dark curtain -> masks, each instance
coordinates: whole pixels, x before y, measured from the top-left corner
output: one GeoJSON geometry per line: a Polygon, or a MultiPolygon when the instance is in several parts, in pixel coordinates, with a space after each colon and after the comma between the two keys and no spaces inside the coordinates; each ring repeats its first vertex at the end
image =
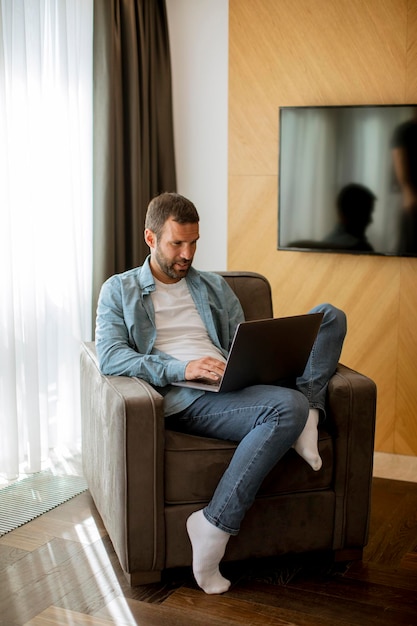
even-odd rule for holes
{"type": "Polygon", "coordinates": [[[93,303],[94,314],[100,286],[109,276],[141,264],[149,251],[143,239],[144,218],[149,200],[161,191],[176,191],[172,109],[171,75],[168,30],[165,0],[94,0],[94,34],[93,209],[93,303]]]}

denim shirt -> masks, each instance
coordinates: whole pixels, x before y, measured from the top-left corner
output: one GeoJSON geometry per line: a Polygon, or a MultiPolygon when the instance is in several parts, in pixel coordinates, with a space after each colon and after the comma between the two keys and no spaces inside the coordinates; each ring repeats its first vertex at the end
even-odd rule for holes
{"type": "MultiPolygon", "coordinates": [[[[181,411],[191,404],[194,400],[205,392],[193,389],[173,386],[169,383],[185,380],[185,370],[188,362],[181,361],[154,348],[156,336],[155,315],[151,295],[155,288],[155,283],[150,267],[148,257],[142,266],[111,277],[102,286],[98,302],[95,339],[100,369],[104,375],[120,375],[142,378],[156,388],[164,397],[165,415],[170,415],[181,411]]],[[[186,280],[192,297],[214,345],[218,347],[226,357],[232,341],[236,327],[244,318],[240,302],[225,280],[217,274],[209,272],[201,272],[190,267],[186,280]]]]}

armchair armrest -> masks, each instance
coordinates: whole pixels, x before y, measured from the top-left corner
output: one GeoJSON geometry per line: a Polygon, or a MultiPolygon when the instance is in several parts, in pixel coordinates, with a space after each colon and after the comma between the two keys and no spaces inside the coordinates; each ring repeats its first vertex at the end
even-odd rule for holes
{"type": "Polygon", "coordinates": [[[163,398],[149,384],[137,378],[102,375],[98,367],[94,342],[82,344],[81,359],[81,383],[83,470],[90,491],[125,573],[135,572],[136,580],[135,584],[139,584],[138,573],[147,571],[146,581],[150,582],[149,571],[155,571],[155,580],[159,580],[160,572],[163,568],[165,556],[163,474],[164,436],[163,398]],[[139,533],[142,539],[139,543],[136,539],[139,533]]]}
{"type": "Polygon", "coordinates": [[[371,379],[339,363],[336,373],[329,382],[328,393],[328,421],[326,425],[334,438],[334,487],[336,495],[336,504],[334,542],[334,550],[354,550],[366,544],[368,536],[370,503],[371,494],[374,444],[376,404],[376,385],[371,379]]]}

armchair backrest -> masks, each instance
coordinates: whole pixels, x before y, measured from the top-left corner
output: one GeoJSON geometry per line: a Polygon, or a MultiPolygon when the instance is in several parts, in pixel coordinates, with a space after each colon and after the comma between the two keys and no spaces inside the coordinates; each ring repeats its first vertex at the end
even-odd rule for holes
{"type": "Polygon", "coordinates": [[[241,304],[247,321],[259,319],[264,319],[273,317],[273,309],[271,292],[271,288],[267,279],[262,275],[254,272],[232,271],[217,272],[224,277],[239,299],[241,304]]]}

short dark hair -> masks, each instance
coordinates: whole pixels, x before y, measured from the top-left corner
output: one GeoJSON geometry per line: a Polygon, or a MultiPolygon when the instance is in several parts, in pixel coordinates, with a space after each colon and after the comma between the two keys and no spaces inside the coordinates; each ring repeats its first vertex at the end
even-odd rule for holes
{"type": "Polygon", "coordinates": [[[145,220],[145,229],[148,229],[155,233],[157,239],[160,238],[165,222],[170,218],[181,224],[195,223],[199,223],[199,215],[193,203],[182,195],[171,192],[164,192],[152,199],[149,203],[145,220]]]}
{"type": "Polygon", "coordinates": [[[350,183],[341,189],[337,198],[337,206],[342,215],[348,218],[351,217],[353,218],[357,216],[359,217],[364,213],[369,215],[373,208],[376,197],[374,193],[368,188],[363,185],[355,183],[350,183]]]}

